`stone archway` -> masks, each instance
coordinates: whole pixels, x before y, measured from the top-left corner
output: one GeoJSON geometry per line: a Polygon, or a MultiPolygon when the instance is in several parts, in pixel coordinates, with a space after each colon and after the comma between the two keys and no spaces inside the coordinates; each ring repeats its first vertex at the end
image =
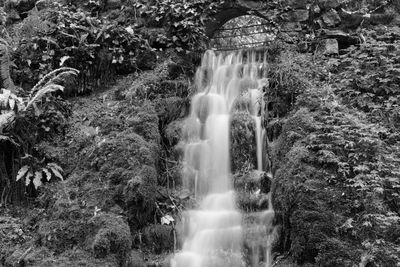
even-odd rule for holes
{"type": "Polygon", "coordinates": [[[368,13],[363,13],[360,11],[347,11],[353,6],[348,6],[347,1],[343,0],[281,0],[277,1],[249,0],[236,0],[231,2],[222,4],[219,10],[206,25],[205,30],[207,36],[212,37],[217,30],[228,21],[234,18],[245,15],[255,15],[275,23],[280,27],[282,34],[290,40],[296,39],[299,37],[303,37],[307,34],[312,33],[315,42],[322,43],[322,47],[328,46],[327,53],[338,53],[339,49],[346,48],[352,45],[357,45],[362,41],[359,36],[354,30],[358,28],[361,24],[382,24],[395,23],[400,24],[400,19],[396,11],[398,7],[397,1],[388,2],[388,4],[373,10],[368,13]],[[398,16],[392,16],[393,13],[398,16]]]}

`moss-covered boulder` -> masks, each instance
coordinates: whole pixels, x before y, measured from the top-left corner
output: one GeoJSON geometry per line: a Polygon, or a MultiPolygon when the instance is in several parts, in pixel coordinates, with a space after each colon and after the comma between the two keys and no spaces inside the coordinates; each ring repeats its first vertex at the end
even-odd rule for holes
{"type": "Polygon", "coordinates": [[[232,172],[238,171],[242,169],[247,169],[248,170],[255,169],[257,164],[256,151],[255,124],[255,122],[252,116],[245,112],[237,112],[232,115],[231,120],[231,134],[230,138],[231,142],[231,147],[230,151],[231,159],[231,164],[232,172]]]}
{"type": "Polygon", "coordinates": [[[128,224],[121,218],[113,214],[107,213],[101,213],[92,218],[89,222],[95,230],[95,235],[91,244],[92,250],[96,258],[103,258],[110,254],[115,254],[124,262],[128,256],[130,250],[132,245],[131,234],[128,224]]]}
{"type": "Polygon", "coordinates": [[[156,196],[157,172],[154,168],[144,165],[140,171],[128,181],[127,185],[123,188],[124,206],[127,213],[129,224],[132,229],[140,229],[154,219],[154,213],[156,208],[155,204],[156,196]]]}

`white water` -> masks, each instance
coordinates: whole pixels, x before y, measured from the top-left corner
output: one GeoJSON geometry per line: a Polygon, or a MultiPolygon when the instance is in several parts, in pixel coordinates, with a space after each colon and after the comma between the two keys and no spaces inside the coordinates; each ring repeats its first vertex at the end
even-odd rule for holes
{"type": "MultiPolygon", "coordinates": [[[[182,249],[171,261],[171,267],[237,267],[246,266],[242,251],[243,237],[243,222],[242,215],[237,208],[235,196],[231,180],[229,147],[230,125],[230,115],[234,112],[249,112],[254,119],[257,148],[257,170],[264,171],[263,156],[263,141],[265,134],[262,125],[262,119],[264,106],[262,88],[268,81],[265,77],[266,67],[265,61],[260,62],[256,57],[256,53],[248,53],[246,58],[241,53],[223,54],[216,55],[211,51],[206,51],[196,75],[197,94],[192,98],[191,113],[187,119],[185,135],[185,145],[183,180],[185,186],[193,191],[195,196],[200,202],[199,209],[187,211],[184,215],[184,224],[187,229],[182,249]]],[[[256,231],[268,239],[268,233],[272,227],[272,221],[274,213],[270,202],[268,210],[254,214],[257,219],[256,231]]],[[[260,267],[259,246],[265,248],[264,257],[262,261],[266,267],[271,266],[271,257],[270,242],[260,244],[254,243],[253,256],[251,265],[260,267]]]]}

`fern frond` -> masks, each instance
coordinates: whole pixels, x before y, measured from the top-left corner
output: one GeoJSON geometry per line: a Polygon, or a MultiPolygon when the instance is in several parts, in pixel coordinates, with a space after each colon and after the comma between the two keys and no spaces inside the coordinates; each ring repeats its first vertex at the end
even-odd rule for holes
{"type": "Polygon", "coordinates": [[[52,84],[50,84],[46,86],[41,88],[33,97],[32,96],[24,109],[24,111],[28,110],[33,104],[38,102],[48,93],[58,91],[63,91],[64,89],[64,87],[60,85],[52,84]]]}
{"type": "Polygon", "coordinates": [[[80,72],[76,69],[68,67],[63,67],[52,71],[44,76],[32,89],[30,93],[30,97],[31,99],[36,92],[36,91],[40,90],[40,88],[48,85],[53,78],[55,78],[61,74],[67,72],[69,72],[74,75],[78,75],[79,73],[80,72]]]}
{"type": "Polygon", "coordinates": [[[78,72],[74,71],[66,71],[57,75],[48,81],[44,86],[46,86],[50,84],[59,84],[64,81],[71,75],[76,76],[78,75],[78,72]]]}

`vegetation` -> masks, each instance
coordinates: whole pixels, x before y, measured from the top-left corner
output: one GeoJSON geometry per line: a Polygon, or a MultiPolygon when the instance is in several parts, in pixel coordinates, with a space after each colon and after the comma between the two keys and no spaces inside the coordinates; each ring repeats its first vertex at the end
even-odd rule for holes
{"type": "Polygon", "coordinates": [[[13,180],[17,181],[23,178],[27,187],[32,183],[36,190],[45,180],[49,181],[53,177],[57,177],[62,180],[62,168],[54,163],[46,163],[45,158],[39,159],[40,155],[35,148],[38,142],[51,135],[62,133],[63,128],[70,111],[65,101],[60,98],[60,96],[57,97],[51,94],[58,91],[63,91],[64,87],[60,84],[68,77],[73,76],[77,76],[79,72],[75,69],[69,68],[60,68],[46,75],[32,88],[27,96],[23,96],[22,92],[18,95],[13,93],[14,89],[12,84],[9,89],[1,89],[0,98],[0,135],[1,145],[4,150],[13,153],[11,158],[3,158],[5,164],[1,170],[3,179],[2,183],[5,185],[2,191],[1,205],[6,204],[16,191],[13,180]]]}
{"type": "MultiPolygon", "coordinates": [[[[0,12],[0,205],[0,265],[73,266],[157,266],[180,246],[182,210],[198,204],[180,188],[182,126],[189,109],[189,98],[192,93],[191,81],[200,53],[210,45],[204,28],[220,10],[235,5],[235,1],[190,0],[86,1],[37,1],[4,1],[4,12],[0,12]]],[[[298,2],[275,0],[261,3],[269,10],[267,31],[273,33],[255,41],[270,43],[266,51],[268,82],[263,89],[267,108],[264,124],[267,128],[269,158],[271,162],[273,180],[268,174],[254,171],[255,155],[253,118],[237,113],[232,119],[232,165],[234,185],[238,192],[238,204],[244,212],[267,209],[268,193],[272,189],[277,228],[280,235],[274,247],[274,263],[279,266],[281,260],[297,266],[396,266],[400,260],[400,173],[400,111],[399,104],[400,50],[399,7],[396,1],[319,1],[311,5],[307,20],[288,23],[297,29],[291,33],[283,19],[296,17],[293,12],[307,9],[298,2]],[[338,40],[338,52],[328,57],[314,48],[324,37],[338,40]],[[339,16],[342,21],[333,28],[326,27],[327,13],[339,16]],[[344,41],[355,36],[360,40],[358,46],[350,46],[344,41]]],[[[226,40],[227,35],[254,34],[258,29],[247,29],[218,35],[221,45],[241,45],[251,40],[226,40]]],[[[245,16],[229,22],[224,27],[242,26],[266,20],[254,10],[250,23],[245,16]]]]}

